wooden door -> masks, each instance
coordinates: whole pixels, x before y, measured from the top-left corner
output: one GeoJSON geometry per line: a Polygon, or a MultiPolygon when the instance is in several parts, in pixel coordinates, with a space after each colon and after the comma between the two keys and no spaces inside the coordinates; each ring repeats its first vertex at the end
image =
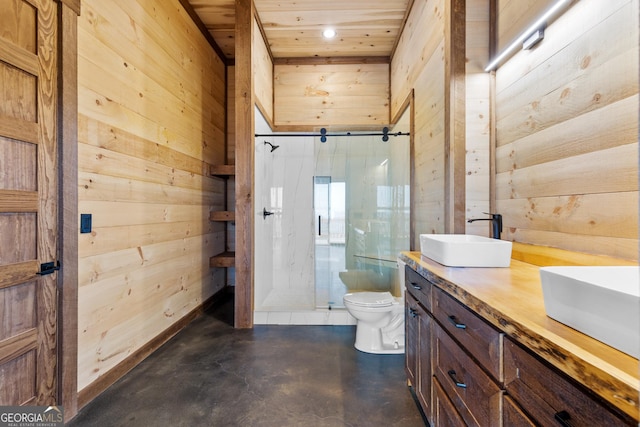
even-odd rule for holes
{"type": "Polygon", "coordinates": [[[0,405],[47,405],[56,403],[57,373],[56,353],[57,315],[57,273],[39,275],[41,264],[49,262],[57,263],[57,204],[58,196],[56,122],[57,60],[57,5],[54,0],[0,0],[0,405]]]}

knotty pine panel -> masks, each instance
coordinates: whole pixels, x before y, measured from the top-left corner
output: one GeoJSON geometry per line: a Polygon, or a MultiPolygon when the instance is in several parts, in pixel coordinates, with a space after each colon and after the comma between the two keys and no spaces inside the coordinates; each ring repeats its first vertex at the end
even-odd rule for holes
{"type": "MultiPolygon", "coordinates": [[[[202,244],[202,236],[193,236],[184,239],[167,241],[114,251],[85,257],[85,261],[79,267],[79,281],[81,286],[86,286],[101,281],[107,284],[120,280],[129,273],[143,274],[145,268],[160,268],[175,259],[187,254],[195,253],[202,244]],[[141,273],[135,273],[140,269],[141,273]]],[[[216,241],[216,250],[222,251],[224,245],[216,241]]],[[[224,236],[221,241],[224,242],[224,236]]]]}
{"type": "Polygon", "coordinates": [[[155,184],[161,184],[183,189],[188,189],[200,191],[204,193],[214,193],[222,194],[223,188],[217,180],[189,171],[177,169],[169,165],[157,163],[150,163],[145,159],[84,144],[80,148],[78,154],[79,162],[86,165],[85,170],[90,173],[113,177],[123,178],[155,184]]]}
{"type": "Polygon", "coordinates": [[[118,361],[130,354],[146,342],[143,331],[159,329],[163,330],[188,313],[206,299],[206,295],[213,293],[221,287],[214,284],[208,264],[197,267],[184,256],[169,263],[158,272],[152,274],[154,281],[146,280],[133,286],[126,282],[112,295],[104,296],[91,292],[96,285],[80,288],[78,297],[97,307],[89,312],[79,305],[79,316],[85,320],[79,332],[79,340],[94,349],[94,354],[81,353],[78,358],[79,372],[87,373],[80,376],[78,383],[81,389],[117,365],[118,361]],[[106,298],[112,298],[107,305],[103,304],[106,298]],[[127,322],[122,322],[123,315],[127,318],[127,322]]]}
{"type": "Polygon", "coordinates": [[[415,101],[416,109],[414,131],[414,172],[411,185],[414,210],[415,232],[413,247],[419,247],[419,234],[426,233],[443,233],[445,229],[445,140],[444,117],[445,112],[444,87],[444,62],[441,54],[443,47],[442,42],[436,52],[427,63],[415,84],[415,101]]]}
{"type": "MultiPolygon", "coordinates": [[[[638,43],[630,40],[625,34],[634,34],[634,26],[629,16],[632,12],[630,4],[626,6],[578,38],[570,45],[556,52],[547,52],[551,55],[548,59],[539,57],[532,65],[536,68],[496,94],[497,135],[501,145],[566,121],[572,118],[601,108],[624,99],[637,93],[638,77],[632,71],[638,67],[638,43]]],[[[560,35],[552,31],[553,26],[547,30],[545,39],[552,47],[560,35]]],[[[510,66],[499,72],[498,76],[510,74],[514,69],[510,66]]],[[[575,14],[566,18],[581,19],[582,14],[575,14]]],[[[568,11],[567,15],[580,11],[576,8],[568,11]]],[[[514,64],[518,63],[516,55],[514,64]]]]}
{"type": "Polygon", "coordinates": [[[504,215],[505,238],[515,241],[634,260],[638,260],[638,125],[637,116],[638,94],[638,3],[630,0],[613,0],[609,2],[583,0],[575,4],[546,29],[544,42],[530,52],[518,52],[496,71],[496,210],[504,215]]]}
{"type": "Polygon", "coordinates": [[[236,131],[235,130],[235,66],[229,66],[227,69],[227,123],[226,142],[227,146],[226,157],[226,163],[221,164],[235,164],[236,131]]]}
{"type": "MultiPolygon", "coordinates": [[[[483,212],[490,212],[490,177],[491,173],[490,126],[490,94],[491,76],[483,70],[489,60],[489,39],[490,25],[489,18],[490,0],[471,0],[466,2],[466,31],[465,50],[467,60],[465,70],[465,145],[466,149],[465,162],[465,218],[473,218],[484,217],[483,212]]],[[[469,224],[465,220],[465,229],[467,233],[489,236],[489,228],[486,222],[477,222],[469,224]]]]}
{"type": "Polygon", "coordinates": [[[639,101],[637,94],[620,101],[575,117],[555,126],[525,136],[513,142],[502,145],[496,149],[496,169],[498,173],[506,172],[562,159],[613,148],[628,144],[634,144],[637,140],[637,108],[639,101]]]}
{"type": "Polygon", "coordinates": [[[443,55],[442,47],[439,46],[444,36],[444,0],[414,1],[412,8],[397,46],[393,54],[391,64],[391,117],[395,117],[399,113],[399,109],[412,90],[420,88],[416,83],[423,70],[434,55],[443,55]]]}
{"type": "Polygon", "coordinates": [[[81,143],[90,146],[99,147],[114,153],[124,154],[132,157],[144,159],[155,164],[169,166],[174,169],[188,172],[198,175],[209,175],[209,164],[201,159],[181,153],[169,147],[147,139],[139,137],[125,130],[107,124],[80,114],[78,118],[78,138],[81,143]]]}
{"type": "Polygon", "coordinates": [[[335,125],[370,126],[382,126],[389,123],[389,64],[318,64],[316,65],[275,65],[274,84],[275,105],[274,110],[276,126],[297,126],[311,129],[335,125]]]}
{"type": "Polygon", "coordinates": [[[273,123],[273,99],[274,95],[273,72],[273,64],[268,49],[260,31],[259,25],[254,18],[253,43],[252,57],[253,65],[254,91],[256,101],[260,106],[268,121],[273,123]]]}
{"type": "Polygon", "coordinates": [[[225,210],[224,182],[208,176],[209,164],[225,164],[226,92],[226,72],[224,62],[211,47],[178,1],[126,0],[109,1],[88,0],[83,2],[83,13],[78,19],[78,68],[79,212],[93,214],[93,233],[79,234],[78,386],[82,390],[176,323],[224,285],[224,274],[209,267],[209,258],[224,249],[224,225],[209,222],[211,210],[225,210]]]}

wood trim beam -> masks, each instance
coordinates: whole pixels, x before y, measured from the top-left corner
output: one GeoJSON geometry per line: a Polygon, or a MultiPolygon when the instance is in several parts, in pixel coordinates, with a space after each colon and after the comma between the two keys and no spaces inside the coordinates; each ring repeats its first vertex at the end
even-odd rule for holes
{"type": "Polygon", "coordinates": [[[373,56],[369,57],[361,56],[345,56],[343,57],[301,57],[279,58],[274,59],[274,65],[333,65],[362,64],[390,64],[390,57],[386,56],[373,56]]]}
{"type": "Polygon", "coordinates": [[[464,233],[466,228],[465,220],[466,202],[466,162],[465,121],[466,117],[465,103],[466,25],[466,11],[465,0],[447,0],[445,9],[445,119],[445,233],[464,233]]]}
{"type": "Polygon", "coordinates": [[[59,3],[62,4],[68,8],[76,14],[76,16],[80,16],[81,12],[81,0],[58,0],[59,3]]]}
{"type": "MultiPolygon", "coordinates": [[[[403,107],[398,111],[403,112],[405,108],[404,105],[408,101],[409,112],[410,116],[410,146],[409,150],[410,158],[410,188],[414,189],[419,188],[419,183],[416,182],[416,169],[415,138],[415,89],[412,89],[408,99],[403,103],[403,107]]],[[[410,196],[410,216],[409,220],[410,228],[410,235],[409,242],[411,251],[415,251],[416,221],[415,216],[416,214],[415,197],[412,190],[410,196]]],[[[402,112],[395,118],[395,122],[400,119],[402,112]]]]}
{"type": "Polygon", "coordinates": [[[77,376],[78,338],[78,187],[77,182],[78,160],[78,101],[77,56],[77,25],[79,9],[79,0],[77,9],[70,7],[68,0],[60,4],[58,12],[59,48],[58,65],[60,78],[58,88],[58,143],[60,196],[59,203],[59,239],[58,258],[61,262],[62,267],[58,274],[58,367],[58,399],[65,409],[65,416],[67,420],[76,415],[78,410],[77,376]]]}
{"type": "Polygon", "coordinates": [[[255,103],[252,54],[254,7],[253,0],[236,0],[236,7],[235,112],[236,151],[235,156],[236,172],[235,187],[236,235],[235,268],[236,274],[234,324],[236,328],[253,328],[253,296],[254,286],[253,273],[254,261],[253,256],[254,196],[253,175],[254,165],[255,103]]]}

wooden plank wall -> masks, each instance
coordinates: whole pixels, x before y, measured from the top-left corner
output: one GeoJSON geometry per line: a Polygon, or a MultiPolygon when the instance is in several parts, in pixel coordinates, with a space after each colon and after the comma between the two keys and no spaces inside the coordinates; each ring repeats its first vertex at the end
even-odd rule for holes
{"type": "Polygon", "coordinates": [[[260,26],[255,18],[253,22],[254,27],[253,31],[252,56],[255,100],[263,114],[268,121],[272,123],[274,115],[273,110],[274,87],[273,78],[274,73],[273,68],[273,62],[268,48],[260,30],[260,26]]]}
{"type": "Polygon", "coordinates": [[[395,118],[407,97],[414,91],[415,100],[414,133],[413,137],[414,145],[414,171],[411,184],[413,213],[415,234],[412,248],[419,248],[419,233],[443,233],[445,229],[445,187],[444,116],[445,112],[444,75],[444,0],[416,0],[413,5],[391,62],[391,116],[395,118]]]}
{"type": "Polygon", "coordinates": [[[312,130],[324,127],[357,129],[355,128],[370,128],[379,130],[385,125],[389,125],[389,65],[360,63],[344,64],[299,63],[301,64],[276,64],[274,68],[274,115],[276,131],[312,130]]]}
{"type": "Polygon", "coordinates": [[[162,334],[224,285],[224,269],[209,269],[209,257],[224,250],[224,224],[208,222],[209,211],[224,209],[223,181],[207,177],[208,164],[224,164],[225,100],[225,66],[177,0],[156,1],[152,0],[85,0],[79,22],[79,212],[93,214],[93,232],[79,235],[78,387],[81,392],[89,388],[134,353],[162,334]]]}
{"type": "MultiPolygon", "coordinates": [[[[483,70],[489,62],[490,0],[468,0],[466,14],[466,98],[465,113],[466,127],[465,192],[466,196],[465,211],[466,219],[487,217],[484,213],[490,211],[490,158],[492,154],[490,147],[490,94],[491,76],[483,70]]],[[[466,223],[466,234],[490,236],[490,227],[488,222],[482,222],[466,223]]]]}
{"type": "MultiPolygon", "coordinates": [[[[533,50],[519,52],[496,71],[496,209],[504,215],[506,238],[515,241],[634,260],[638,260],[638,0],[580,0],[545,30],[545,39],[533,50]]],[[[500,1],[498,13],[509,3],[500,1]]]]}

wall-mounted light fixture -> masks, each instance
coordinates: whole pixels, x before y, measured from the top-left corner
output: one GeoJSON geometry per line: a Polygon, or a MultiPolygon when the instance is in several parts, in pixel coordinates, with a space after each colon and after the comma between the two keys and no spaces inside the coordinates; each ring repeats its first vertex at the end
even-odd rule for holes
{"type": "Polygon", "coordinates": [[[544,26],[540,28],[535,31],[527,38],[523,41],[522,48],[524,50],[529,50],[531,49],[544,38],[544,29],[545,25],[542,25],[544,26]]]}
{"type": "Polygon", "coordinates": [[[499,63],[516,49],[522,45],[522,49],[530,49],[536,44],[544,38],[544,29],[546,26],[547,20],[567,6],[574,0],[559,0],[543,14],[532,24],[515,40],[495,58],[493,59],[485,69],[486,72],[496,69],[499,63]]]}

